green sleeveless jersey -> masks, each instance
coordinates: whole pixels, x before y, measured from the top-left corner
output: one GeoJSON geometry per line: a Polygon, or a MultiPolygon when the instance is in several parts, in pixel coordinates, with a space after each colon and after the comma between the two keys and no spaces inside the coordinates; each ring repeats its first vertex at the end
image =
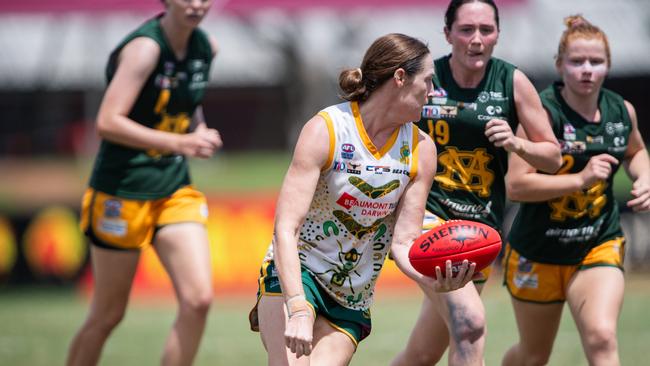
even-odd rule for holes
{"type": "MultiPolygon", "coordinates": [[[[537,262],[557,264],[578,264],[592,248],[604,242],[623,235],[620,225],[618,206],[614,199],[612,182],[614,175],[618,169],[618,164],[606,181],[598,181],[590,187],[546,202],[524,203],[520,207],[509,236],[510,244],[523,256],[537,262]]],[[[598,101],[601,118],[599,123],[589,122],[568,106],[561,95],[562,83],[556,83],[541,93],[541,98],[544,106],[552,116],[554,133],[561,145],[563,157],[563,164],[557,174],[578,173],[584,168],[592,156],[607,153],[622,161],[627,149],[628,139],[631,129],[631,121],[622,97],[606,89],[602,89],[598,101]]]]}
{"type": "Polygon", "coordinates": [[[446,220],[453,219],[466,219],[482,222],[498,229],[501,228],[506,200],[504,179],[507,169],[507,152],[502,148],[495,147],[485,136],[485,125],[493,118],[506,120],[514,132],[519,124],[514,104],[513,77],[516,67],[499,59],[492,58],[488,63],[484,78],[476,88],[469,89],[461,88],[454,80],[449,65],[450,55],[435,60],[434,95],[423,108],[422,119],[416,124],[433,138],[438,151],[437,172],[427,200],[427,209],[446,220]]]}
{"type": "MultiPolygon", "coordinates": [[[[160,15],[146,22],[124,39],[110,55],[106,71],[109,84],[118,66],[118,56],[125,45],[137,37],[145,37],[153,39],[160,46],[160,56],[156,67],[143,86],[128,116],[132,120],[150,128],[182,134],[187,133],[193,113],[202,100],[207,82],[213,54],[207,34],[196,28],[191,35],[185,59],[177,60],[160,26],[160,15]]],[[[102,140],[90,180],[90,187],[109,194],[131,199],[156,199],[170,195],[179,188],[190,183],[188,167],[185,157],[165,151],[135,149],[106,140],[102,140]]]]}

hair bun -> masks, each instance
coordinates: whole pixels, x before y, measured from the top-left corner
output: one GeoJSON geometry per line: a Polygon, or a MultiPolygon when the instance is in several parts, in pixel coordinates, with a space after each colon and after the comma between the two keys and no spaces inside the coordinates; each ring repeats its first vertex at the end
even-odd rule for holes
{"type": "Polygon", "coordinates": [[[589,25],[590,24],[582,15],[578,14],[577,15],[573,15],[565,18],[564,22],[567,28],[573,28],[585,25],[589,25]]]}

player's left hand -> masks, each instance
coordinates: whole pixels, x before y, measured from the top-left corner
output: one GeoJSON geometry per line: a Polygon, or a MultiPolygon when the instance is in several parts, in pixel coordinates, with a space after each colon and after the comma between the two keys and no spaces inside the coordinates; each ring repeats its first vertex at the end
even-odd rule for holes
{"type": "Polygon", "coordinates": [[[650,182],[647,180],[637,179],[633,184],[632,188],[631,193],[634,198],[627,202],[627,206],[631,208],[636,212],[645,212],[650,211],[650,182]]]}
{"type": "Polygon", "coordinates": [[[485,125],[485,135],[491,143],[498,147],[502,147],[507,151],[517,153],[523,149],[523,141],[515,135],[507,121],[499,119],[492,119],[485,125]]]}

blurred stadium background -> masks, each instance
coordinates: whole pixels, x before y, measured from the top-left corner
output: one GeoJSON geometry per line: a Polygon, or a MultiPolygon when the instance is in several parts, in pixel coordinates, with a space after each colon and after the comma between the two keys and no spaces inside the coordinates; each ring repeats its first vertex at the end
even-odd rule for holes
{"type": "MultiPolygon", "coordinates": [[[[98,144],[93,120],[103,93],[105,63],[110,50],[132,29],[164,8],[158,0],[24,0],[0,2],[0,241],[0,364],[23,365],[62,364],[69,339],[83,318],[92,281],[88,265],[88,246],[77,227],[79,203],[98,144]]],[[[446,0],[232,0],[214,0],[212,11],[202,26],[221,43],[203,106],[209,125],[221,131],[226,146],[213,160],[192,162],[195,184],[208,195],[211,215],[209,226],[217,301],[197,364],[252,365],[264,363],[264,351],[256,336],[247,330],[246,316],[254,298],[259,265],[271,236],[275,199],[301,124],[321,108],[337,102],[337,75],[343,67],[356,67],[369,44],[384,33],[401,32],[426,40],[435,56],[450,52],[442,31],[446,0]]],[[[581,13],[609,34],[613,65],[606,85],[636,105],[641,131],[648,143],[650,136],[650,2],[646,0],[497,0],[501,13],[501,35],[495,54],[519,66],[541,90],[556,78],[553,60],[566,15],[581,13]]],[[[136,304],[107,346],[105,364],[154,364],[173,314],[168,280],[152,250],[144,253],[132,295],[136,304]]],[[[626,266],[629,282],[621,324],[622,357],[625,364],[643,364],[642,346],[650,343],[649,319],[643,305],[649,301],[650,215],[633,215],[622,206],[623,225],[628,239],[626,266]]],[[[381,279],[373,335],[361,346],[355,365],[386,364],[404,343],[418,308],[419,292],[389,264],[381,279]]],[[[496,273],[486,294],[490,326],[487,364],[498,364],[501,354],[517,335],[508,299],[496,273]]],[[[552,364],[584,364],[575,327],[568,320],[563,325],[552,364]]],[[[622,204],[628,199],[630,182],[622,173],[617,178],[617,197],[622,204]]],[[[509,216],[515,213],[516,205],[510,205],[509,216]]]]}

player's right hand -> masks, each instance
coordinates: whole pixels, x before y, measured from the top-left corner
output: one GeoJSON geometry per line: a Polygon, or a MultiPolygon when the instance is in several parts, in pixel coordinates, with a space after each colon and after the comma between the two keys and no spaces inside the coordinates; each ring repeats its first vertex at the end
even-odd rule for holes
{"type": "Polygon", "coordinates": [[[476,267],[476,263],[471,263],[467,260],[463,260],[459,270],[455,277],[453,274],[451,260],[447,260],[445,264],[445,275],[443,276],[441,268],[437,265],[435,269],[436,277],[434,286],[435,292],[450,292],[462,288],[475,277],[474,272],[476,267]]]}
{"type": "Polygon", "coordinates": [[[312,344],[314,317],[313,312],[306,306],[304,309],[291,313],[288,317],[285,333],[284,334],[286,346],[295,354],[297,358],[310,355],[312,350],[312,344]]]}
{"type": "Polygon", "coordinates": [[[180,153],[188,157],[209,158],[223,145],[219,132],[215,129],[209,128],[203,123],[200,123],[194,131],[184,135],[180,135],[181,140],[180,147],[180,153]]]}
{"type": "Polygon", "coordinates": [[[593,185],[596,181],[605,180],[610,176],[613,170],[613,166],[617,165],[619,162],[616,158],[608,154],[600,154],[595,156],[591,157],[589,161],[583,170],[579,174],[582,178],[583,182],[582,187],[584,189],[593,185]]]}

